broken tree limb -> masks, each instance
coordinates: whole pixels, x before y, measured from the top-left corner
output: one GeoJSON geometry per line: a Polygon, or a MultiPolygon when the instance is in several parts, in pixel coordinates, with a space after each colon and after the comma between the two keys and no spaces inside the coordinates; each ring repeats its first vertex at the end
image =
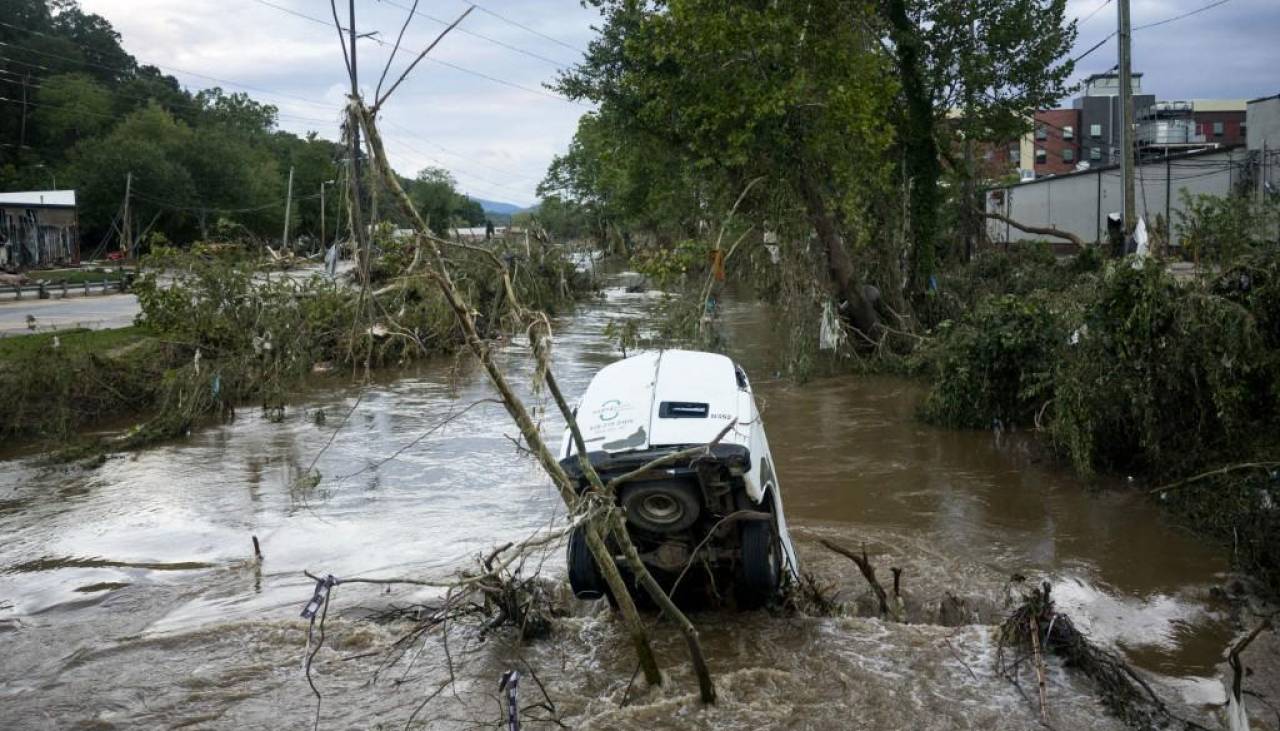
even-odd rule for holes
{"type": "Polygon", "coordinates": [[[1233,645],[1229,652],[1228,663],[1233,673],[1232,694],[1237,704],[1243,704],[1243,689],[1242,685],[1244,672],[1244,666],[1240,659],[1240,655],[1257,637],[1262,631],[1273,628],[1272,617],[1267,617],[1245,637],[1233,645]]]}
{"type": "Polygon", "coordinates": [[[867,557],[864,546],[862,555],[857,554],[850,550],[823,538],[820,543],[830,550],[846,557],[855,563],[875,594],[878,601],[880,611],[882,616],[887,616],[891,613],[886,591],[876,577],[874,568],[867,557]]]}
{"type": "MultiPolygon", "coordinates": [[[[439,242],[476,249],[488,254],[500,274],[508,303],[522,324],[527,324],[531,346],[537,360],[534,382],[541,380],[546,384],[573,437],[579,463],[593,492],[612,505],[617,486],[647,471],[683,459],[705,454],[720,441],[737,423],[736,418],[724,427],[710,443],[661,457],[604,484],[588,458],[587,449],[574,415],[555,380],[550,361],[550,324],[544,313],[531,313],[518,301],[507,268],[492,251],[450,241],[439,242]]],[[[665,614],[675,622],[685,639],[699,685],[701,701],[710,704],[715,702],[716,693],[696,629],[644,565],[619,514],[611,509],[607,516],[609,533],[622,552],[637,582],[665,614]]],[[[620,596],[611,582],[610,587],[621,609],[632,602],[632,597],[624,590],[620,596]]],[[[590,548],[592,543],[590,532],[593,526],[588,524],[587,541],[590,548]]],[[[604,571],[617,571],[611,559],[604,571]]],[[[600,562],[599,556],[593,548],[593,556],[600,562]]]]}
{"type": "Polygon", "coordinates": [[[1086,248],[1086,243],[1082,238],[1072,233],[1050,226],[1033,226],[1021,223],[999,213],[975,209],[982,216],[1005,223],[1024,232],[1068,240],[1081,249],[1086,248]]]}
{"type": "MultiPolygon", "coordinates": [[[[479,361],[537,460],[552,479],[566,506],[573,512],[580,509],[578,496],[573,482],[553,455],[524,404],[511,387],[505,375],[497,365],[487,344],[481,339],[469,306],[463,301],[451,279],[448,266],[435,239],[397,179],[386,157],[385,149],[373,115],[357,98],[352,104],[368,137],[375,167],[399,207],[417,230],[429,256],[433,270],[431,274],[462,328],[467,346],[479,361]]],[[[628,628],[647,681],[653,685],[660,685],[662,679],[641,618],[601,534],[599,523],[593,521],[584,525],[587,544],[618,604],[628,628]]],[[[616,537],[621,543],[630,544],[626,534],[616,537]]]]}
{"type": "Polygon", "coordinates": [[[1262,462],[1252,462],[1236,464],[1208,471],[1168,484],[1148,490],[1148,494],[1155,494],[1171,490],[1211,477],[1225,474],[1244,469],[1260,469],[1269,470],[1280,466],[1280,462],[1274,461],[1264,461],[1262,462]]]}

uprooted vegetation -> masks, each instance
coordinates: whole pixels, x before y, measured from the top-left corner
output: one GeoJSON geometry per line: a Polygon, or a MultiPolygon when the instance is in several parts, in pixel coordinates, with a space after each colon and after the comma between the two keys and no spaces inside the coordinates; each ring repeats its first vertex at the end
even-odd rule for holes
{"type": "MultiPolygon", "coordinates": [[[[1159,262],[1118,261],[1095,271],[1071,263],[1013,267],[1013,283],[1034,280],[1051,283],[1024,294],[985,292],[955,319],[940,323],[913,359],[934,382],[922,412],[927,419],[947,426],[1039,429],[1049,446],[1086,476],[1099,472],[1146,476],[1157,487],[1150,491],[1200,529],[1229,544],[1238,567],[1259,578],[1268,592],[1280,591],[1280,520],[1276,508],[1280,490],[1280,271],[1280,249],[1258,248],[1214,274],[1179,281],[1159,262]]],[[[1002,253],[986,253],[972,268],[991,267],[983,258],[1004,258],[1002,253]]]]}
{"type": "MultiPolygon", "coordinates": [[[[419,358],[454,350],[463,343],[450,309],[434,286],[420,278],[399,278],[387,271],[376,272],[369,287],[316,275],[287,276],[271,272],[257,259],[196,246],[192,251],[159,250],[147,259],[133,288],[142,310],[136,327],[118,331],[52,333],[5,340],[4,348],[12,353],[0,368],[0,384],[14,399],[0,420],[0,433],[27,439],[66,439],[85,427],[125,417],[143,419],[110,447],[136,447],[185,433],[202,421],[232,418],[236,408],[248,404],[260,406],[268,417],[281,417],[290,390],[316,371],[345,372],[406,364],[419,358]]],[[[492,251],[510,263],[513,285],[522,297],[553,313],[563,308],[588,286],[557,248],[541,245],[529,255],[524,247],[494,241],[492,251]]],[[[500,292],[489,271],[491,253],[460,244],[448,252],[459,272],[458,284],[478,306],[477,318],[484,336],[496,336],[505,328],[495,312],[500,292]]],[[[377,242],[391,260],[409,245],[388,237],[377,242]]]]}

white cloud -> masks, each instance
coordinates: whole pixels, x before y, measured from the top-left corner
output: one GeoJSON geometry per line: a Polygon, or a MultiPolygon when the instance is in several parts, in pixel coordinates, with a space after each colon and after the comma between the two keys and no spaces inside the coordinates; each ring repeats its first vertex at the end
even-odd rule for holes
{"type": "MultiPolygon", "coordinates": [[[[429,62],[421,64],[385,109],[393,163],[406,174],[426,165],[440,165],[453,171],[465,189],[483,196],[527,205],[552,156],[567,147],[584,107],[547,96],[542,84],[555,78],[557,64],[571,64],[592,39],[600,17],[574,0],[488,0],[459,27],[492,40],[455,32],[443,41],[431,57],[470,69],[470,74],[429,62]],[[506,44],[554,61],[550,63],[499,45],[506,44]],[[495,16],[495,12],[534,30],[522,29],[495,16]],[[525,89],[498,84],[475,74],[497,78],[525,89]]],[[[204,87],[217,83],[279,106],[282,127],[299,133],[314,129],[330,139],[337,135],[339,114],[346,95],[345,72],[334,29],[272,7],[271,3],[327,22],[330,4],[322,0],[80,0],[85,10],[103,15],[121,32],[125,48],[144,62],[183,69],[253,87],[249,89],[175,72],[190,87],[204,87]]],[[[1162,98],[1251,97],[1278,92],[1274,69],[1280,68],[1280,47],[1271,36],[1280,24],[1280,4],[1273,0],[1234,0],[1185,19],[1133,33],[1135,70],[1145,71],[1144,88],[1162,98]]],[[[359,30],[377,30],[383,42],[393,42],[405,15],[387,2],[357,2],[359,30]]],[[[1209,0],[1133,0],[1132,17],[1135,27],[1203,7],[1209,0]]],[[[417,17],[409,28],[391,78],[441,31],[441,24],[417,17]]],[[[1117,3],[1113,0],[1082,24],[1075,52],[1080,54],[1115,28],[1117,3]]],[[[390,50],[371,39],[360,42],[359,57],[366,94],[370,92],[390,50]]],[[[1115,42],[1113,38],[1079,64],[1077,79],[1115,65],[1115,42]]],[[[419,11],[450,21],[468,6],[463,0],[422,3],[419,11]]],[[[1081,17],[1098,8],[1105,0],[1069,0],[1068,17],[1081,17]]],[[[407,7],[413,0],[393,0],[407,7]]]]}
{"type": "MultiPolygon", "coordinates": [[[[412,174],[428,164],[450,169],[464,189],[479,196],[527,205],[535,201],[534,190],[554,155],[566,147],[585,108],[548,95],[542,84],[555,78],[557,67],[576,61],[578,53],[478,9],[459,27],[492,40],[454,31],[408,78],[385,109],[390,158],[401,173],[412,174]],[[437,60],[468,69],[472,74],[443,66],[437,60]],[[492,81],[484,75],[525,88],[520,89],[492,81]]],[[[347,93],[346,75],[334,28],[270,7],[274,5],[322,20],[329,20],[329,2],[314,0],[80,0],[84,10],[105,16],[121,34],[124,47],[142,62],[160,65],[193,89],[218,84],[276,105],[281,111],[280,127],[299,133],[314,130],[333,140],[338,134],[340,111],[347,93]]],[[[574,46],[586,47],[596,15],[573,0],[530,2],[491,0],[485,8],[574,46]]],[[[363,91],[371,94],[406,13],[385,3],[359,2],[358,31],[378,31],[377,39],[360,40],[359,58],[363,91]]],[[[441,31],[444,25],[419,17],[410,24],[387,84],[441,31]]],[[[467,6],[458,0],[420,4],[420,11],[450,21],[467,6]]],[[[412,0],[395,0],[408,8],[412,0]]]]}

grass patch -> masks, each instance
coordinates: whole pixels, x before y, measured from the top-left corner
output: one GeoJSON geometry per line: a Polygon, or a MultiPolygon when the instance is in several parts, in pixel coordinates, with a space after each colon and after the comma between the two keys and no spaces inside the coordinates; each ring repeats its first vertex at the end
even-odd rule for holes
{"type": "Polygon", "coordinates": [[[105,356],[124,349],[135,347],[144,341],[156,337],[149,329],[141,326],[131,326],[123,328],[93,330],[82,328],[53,332],[46,332],[0,338],[0,368],[4,368],[4,362],[52,349],[56,337],[59,348],[68,354],[83,354],[94,353],[105,356]]]}
{"type": "Polygon", "coordinates": [[[37,271],[28,273],[31,279],[38,282],[44,282],[49,285],[60,285],[64,283],[70,286],[81,285],[85,283],[96,284],[106,280],[116,282],[124,279],[126,272],[96,268],[91,270],[83,269],[49,270],[37,271]]]}

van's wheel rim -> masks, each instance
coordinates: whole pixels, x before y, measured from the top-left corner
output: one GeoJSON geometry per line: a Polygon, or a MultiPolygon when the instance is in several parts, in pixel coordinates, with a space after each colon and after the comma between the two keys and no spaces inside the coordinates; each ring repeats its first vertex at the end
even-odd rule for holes
{"type": "Polygon", "coordinates": [[[647,521],[662,525],[670,525],[679,523],[684,515],[684,509],[680,502],[668,495],[658,493],[654,493],[645,496],[639,503],[637,509],[647,521]]]}

